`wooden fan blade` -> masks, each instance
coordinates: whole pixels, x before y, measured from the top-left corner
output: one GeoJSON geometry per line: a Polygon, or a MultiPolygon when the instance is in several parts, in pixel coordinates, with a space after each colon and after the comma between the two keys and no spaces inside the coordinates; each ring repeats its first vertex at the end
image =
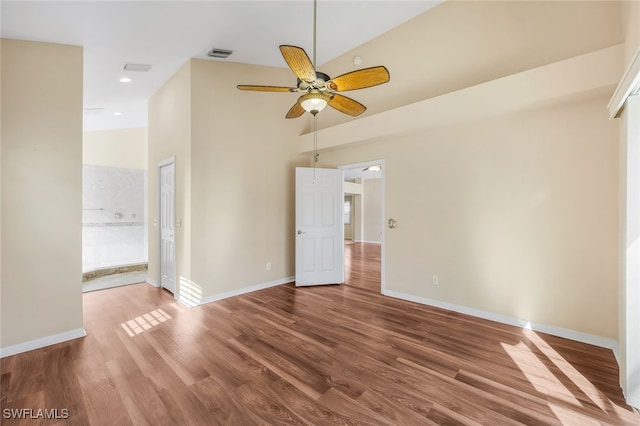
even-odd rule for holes
{"type": "Polygon", "coordinates": [[[367,109],[365,106],[354,100],[345,96],[337,94],[334,94],[332,99],[329,101],[328,105],[339,111],[352,116],[357,116],[363,113],[367,109]]]}
{"type": "Polygon", "coordinates": [[[239,85],[236,87],[240,90],[252,91],[271,92],[292,92],[299,90],[296,88],[284,87],[278,86],[271,86],[249,85],[239,85]]]}
{"type": "Polygon", "coordinates": [[[305,51],[299,47],[287,45],[281,45],[279,47],[282,54],[289,67],[299,79],[308,83],[312,83],[316,81],[316,74],[312,63],[305,51]]]}
{"type": "Polygon", "coordinates": [[[332,79],[328,82],[328,86],[335,91],[344,91],[360,89],[374,86],[386,83],[391,79],[388,70],[383,66],[377,66],[347,73],[332,79]]]}
{"type": "Polygon", "coordinates": [[[296,102],[291,108],[288,112],[286,116],[287,119],[296,118],[297,118],[303,115],[305,111],[304,109],[299,102],[296,102]]]}

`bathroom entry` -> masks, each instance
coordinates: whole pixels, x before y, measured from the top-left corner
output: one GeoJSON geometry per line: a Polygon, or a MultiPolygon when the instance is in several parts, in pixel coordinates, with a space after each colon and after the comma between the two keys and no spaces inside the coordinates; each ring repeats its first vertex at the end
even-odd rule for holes
{"type": "Polygon", "coordinates": [[[91,291],[145,281],[147,276],[146,224],[146,170],[140,169],[83,164],[83,210],[82,233],[82,261],[83,291],[91,291]]]}
{"type": "Polygon", "coordinates": [[[82,140],[82,162],[83,172],[82,207],[83,211],[82,224],[82,291],[85,292],[144,282],[148,279],[148,240],[147,211],[148,190],[147,183],[147,128],[137,128],[100,130],[91,129],[93,122],[85,115],[84,129],[82,140]]]}

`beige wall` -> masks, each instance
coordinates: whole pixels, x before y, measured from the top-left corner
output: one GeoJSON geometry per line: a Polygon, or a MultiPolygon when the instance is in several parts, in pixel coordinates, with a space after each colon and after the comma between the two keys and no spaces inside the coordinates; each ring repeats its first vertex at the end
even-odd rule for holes
{"type": "Polygon", "coordinates": [[[82,99],[83,53],[80,47],[1,39],[2,108],[1,127],[2,171],[2,206],[1,347],[5,348],[62,333],[74,331],[82,328],[81,260],[82,124],[82,99]]]}
{"type": "Polygon", "coordinates": [[[369,242],[381,242],[382,218],[382,179],[376,178],[374,179],[367,179],[363,180],[363,184],[364,192],[362,197],[363,225],[363,235],[362,240],[369,242]]]}
{"type": "Polygon", "coordinates": [[[621,4],[622,28],[624,36],[625,46],[625,69],[631,62],[640,49],[640,2],[636,1],[622,1],[621,4]]]}
{"type": "Polygon", "coordinates": [[[285,121],[284,116],[296,99],[296,95],[241,92],[235,88],[236,84],[284,81],[290,76],[288,70],[192,59],[149,101],[149,209],[151,221],[149,244],[150,277],[157,281],[157,227],[152,224],[157,215],[157,168],[153,165],[165,158],[176,154],[178,179],[177,192],[177,219],[182,220],[182,228],[178,230],[176,243],[178,268],[177,285],[188,285],[207,298],[252,286],[283,279],[294,275],[293,252],[294,237],[293,208],[294,167],[307,164],[308,158],[298,155],[295,140],[305,120],[285,121]],[[266,271],[266,262],[271,262],[272,270],[266,271]]]}
{"type": "Polygon", "coordinates": [[[147,169],[147,128],[131,128],[125,129],[83,132],[83,164],[123,168],[138,169],[147,169]]]}
{"type": "Polygon", "coordinates": [[[182,226],[175,229],[176,259],[177,277],[181,276],[190,279],[191,273],[191,117],[191,65],[190,60],[149,99],[148,154],[148,213],[149,217],[148,246],[149,254],[148,259],[149,277],[159,284],[159,236],[158,163],[175,156],[176,205],[175,210],[176,220],[181,220],[182,226]]]}
{"type": "Polygon", "coordinates": [[[600,97],[564,105],[538,109],[493,119],[487,122],[434,130],[415,135],[321,153],[322,166],[336,166],[377,158],[385,159],[386,216],[397,219],[397,229],[386,231],[386,287],[390,290],[613,339],[617,339],[617,278],[618,244],[617,188],[618,170],[617,125],[606,118],[606,97],[600,97]],[[431,275],[439,275],[440,286],[430,285],[431,275]]]}
{"type": "Polygon", "coordinates": [[[309,157],[297,154],[296,138],[305,123],[304,119],[284,120],[285,114],[297,99],[296,94],[243,92],[236,90],[236,84],[287,84],[291,79],[291,71],[281,68],[252,66],[216,61],[192,60],[192,179],[193,245],[192,250],[193,280],[202,287],[205,297],[294,276],[294,171],[296,166],[307,166],[309,157]],[[266,262],[271,262],[272,270],[266,271],[266,262]]]}
{"type": "MultiPolygon", "coordinates": [[[[622,43],[619,2],[611,1],[447,1],[399,27],[320,66],[321,71],[335,76],[360,68],[383,65],[388,68],[391,78],[390,83],[365,90],[354,91],[347,94],[368,107],[367,116],[530,69],[617,44],[622,43]],[[352,59],[359,55],[363,61],[360,66],[355,66],[352,59]]],[[[322,128],[354,119],[328,108],[319,119],[318,126],[322,128]]]]}

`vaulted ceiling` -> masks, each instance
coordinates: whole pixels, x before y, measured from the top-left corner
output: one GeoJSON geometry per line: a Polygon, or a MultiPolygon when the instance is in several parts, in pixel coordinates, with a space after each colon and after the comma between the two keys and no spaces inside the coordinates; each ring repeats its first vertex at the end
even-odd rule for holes
{"type": "MultiPolygon", "coordinates": [[[[146,126],[147,115],[146,108],[147,100],[188,58],[208,58],[207,53],[213,48],[229,49],[234,53],[226,61],[282,67],[287,67],[278,50],[280,44],[300,45],[311,54],[313,43],[313,4],[312,0],[262,1],[82,1],[65,2],[1,1],[1,37],[84,46],[84,84],[85,130],[95,130],[146,126]],[[125,63],[152,65],[149,72],[122,71],[125,63]],[[132,82],[120,83],[121,77],[129,77],[132,82]]],[[[442,1],[392,1],[388,0],[352,1],[320,0],[317,7],[317,63],[321,65],[432,8],[442,1]]]]}

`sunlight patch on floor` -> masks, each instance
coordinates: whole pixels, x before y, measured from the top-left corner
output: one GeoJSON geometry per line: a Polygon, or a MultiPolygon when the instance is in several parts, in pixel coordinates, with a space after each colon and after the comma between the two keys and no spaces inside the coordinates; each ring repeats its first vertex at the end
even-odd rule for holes
{"type": "Polygon", "coordinates": [[[549,394],[550,389],[554,390],[559,389],[558,398],[566,401],[572,404],[580,406],[582,405],[578,399],[574,397],[571,393],[527,346],[524,342],[520,342],[516,345],[510,345],[502,342],[503,348],[537,391],[545,395],[549,394]]]}
{"type": "Polygon", "coordinates": [[[159,308],[158,309],[151,311],[121,324],[121,326],[128,335],[132,337],[164,322],[172,318],[166,312],[159,308]]]}
{"type": "Polygon", "coordinates": [[[179,288],[178,297],[179,301],[187,306],[191,307],[198,306],[202,301],[203,292],[201,287],[197,284],[190,280],[182,276],[181,275],[179,282],[179,288]]]}
{"type": "Polygon", "coordinates": [[[597,406],[602,410],[606,412],[607,407],[609,403],[608,399],[586,378],[572,365],[568,362],[536,333],[532,331],[525,331],[525,334],[530,341],[569,379],[597,406]]]}

